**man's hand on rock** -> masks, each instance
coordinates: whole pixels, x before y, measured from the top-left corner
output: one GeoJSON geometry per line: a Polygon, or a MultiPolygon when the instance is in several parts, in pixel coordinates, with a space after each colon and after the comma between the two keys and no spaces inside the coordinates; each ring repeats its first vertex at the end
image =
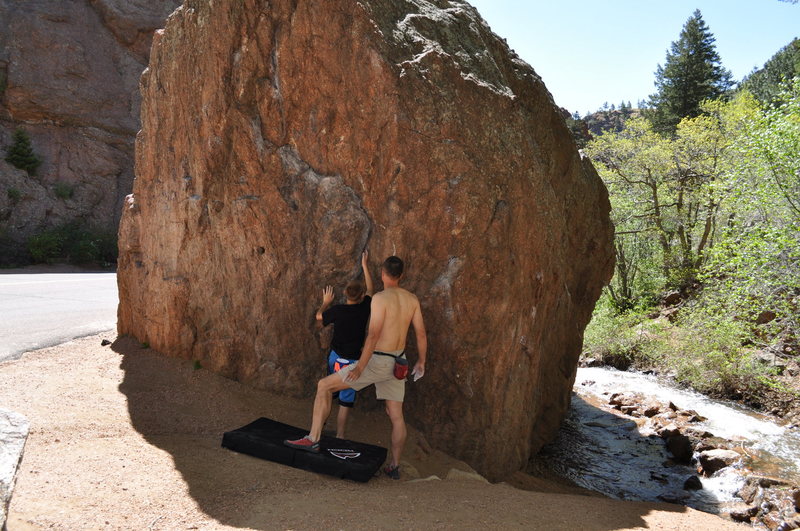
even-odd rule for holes
{"type": "Polygon", "coordinates": [[[324,288],[322,297],[323,305],[330,305],[333,301],[334,297],[333,292],[333,287],[329,285],[324,288]]]}

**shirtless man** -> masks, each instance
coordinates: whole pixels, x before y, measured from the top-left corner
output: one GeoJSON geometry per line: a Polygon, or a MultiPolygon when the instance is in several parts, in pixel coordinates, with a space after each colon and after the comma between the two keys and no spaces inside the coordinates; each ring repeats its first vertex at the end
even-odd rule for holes
{"type": "Polygon", "coordinates": [[[386,411],[392,423],[392,461],[385,471],[392,479],[399,479],[399,464],[407,433],[402,408],[406,381],[395,378],[394,373],[395,357],[403,356],[409,327],[414,326],[419,356],[412,373],[418,377],[424,375],[427,349],[427,338],[419,302],[416,296],[399,286],[403,273],[404,265],[401,259],[391,255],[383,263],[380,274],[385,288],[372,298],[369,328],[361,356],[357,363],[351,364],[319,381],[315,400],[310,433],[301,439],[283,441],[289,447],[319,453],[319,442],[324,422],[330,411],[333,392],[348,388],[359,390],[375,384],[377,398],[386,400],[386,411]]]}

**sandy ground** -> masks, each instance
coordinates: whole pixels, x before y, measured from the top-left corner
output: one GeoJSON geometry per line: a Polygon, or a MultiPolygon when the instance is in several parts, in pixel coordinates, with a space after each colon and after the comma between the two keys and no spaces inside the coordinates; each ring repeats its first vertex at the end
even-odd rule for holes
{"type": "MultiPolygon", "coordinates": [[[[21,360],[0,363],[0,406],[27,415],[32,425],[10,510],[8,531],[35,529],[131,529],[135,530],[226,529],[567,529],[600,530],[633,529],[698,530],[748,529],[711,515],[669,504],[625,502],[587,495],[563,484],[518,473],[506,483],[489,484],[474,476],[428,481],[414,480],[434,475],[444,479],[452,468],[469,472],[469,466],[437,451],[426,453],[417,433],[410,431],[404,479],[396,482],[383,476],[361,484],[313,474],[231,452],[220,447],[222,433],[263,416],[307,427],[311,400],[296,400],[249,388],[201,369],[195,370],[190,362],[162,357],[126,337],[104,348],[100,339],[116,340],[115,333],[109,332],[26,354],[21,360]]],[[[354,410],[349,437],[386,446],[390,426],[383,412],[354,410]]]]}

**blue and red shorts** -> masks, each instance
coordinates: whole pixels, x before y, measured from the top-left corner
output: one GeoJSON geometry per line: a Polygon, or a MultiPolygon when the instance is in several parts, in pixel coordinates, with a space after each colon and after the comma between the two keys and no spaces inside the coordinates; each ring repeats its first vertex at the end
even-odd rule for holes
{"type": "MultiPolygon", "coordinates": [[[[339,371],[343,367],[355,362],[356,360],[341,358],[335,351],[331,350],[328,359],[328,374],[332,374],[339,371]]],[[[353,408],[356,396],[356,390],[349,388],[333,393],[333,398],[338,400],[340,406],[353,408]]]]}

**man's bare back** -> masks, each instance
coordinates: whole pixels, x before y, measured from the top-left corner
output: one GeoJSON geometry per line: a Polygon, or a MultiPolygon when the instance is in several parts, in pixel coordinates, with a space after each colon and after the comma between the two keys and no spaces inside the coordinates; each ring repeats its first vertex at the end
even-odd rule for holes
{"type": "Polygon", "coordinates": [[[388,352],[395,352],[405,349],[408,330],[416,314],[421,321],[421,315],[419,301],[415,295],[400,287],[389,287],[373,296],[372,311],[377,311],[382,314],[378,318],[382,318],[383,324],[374,350],[388,352]]]}

